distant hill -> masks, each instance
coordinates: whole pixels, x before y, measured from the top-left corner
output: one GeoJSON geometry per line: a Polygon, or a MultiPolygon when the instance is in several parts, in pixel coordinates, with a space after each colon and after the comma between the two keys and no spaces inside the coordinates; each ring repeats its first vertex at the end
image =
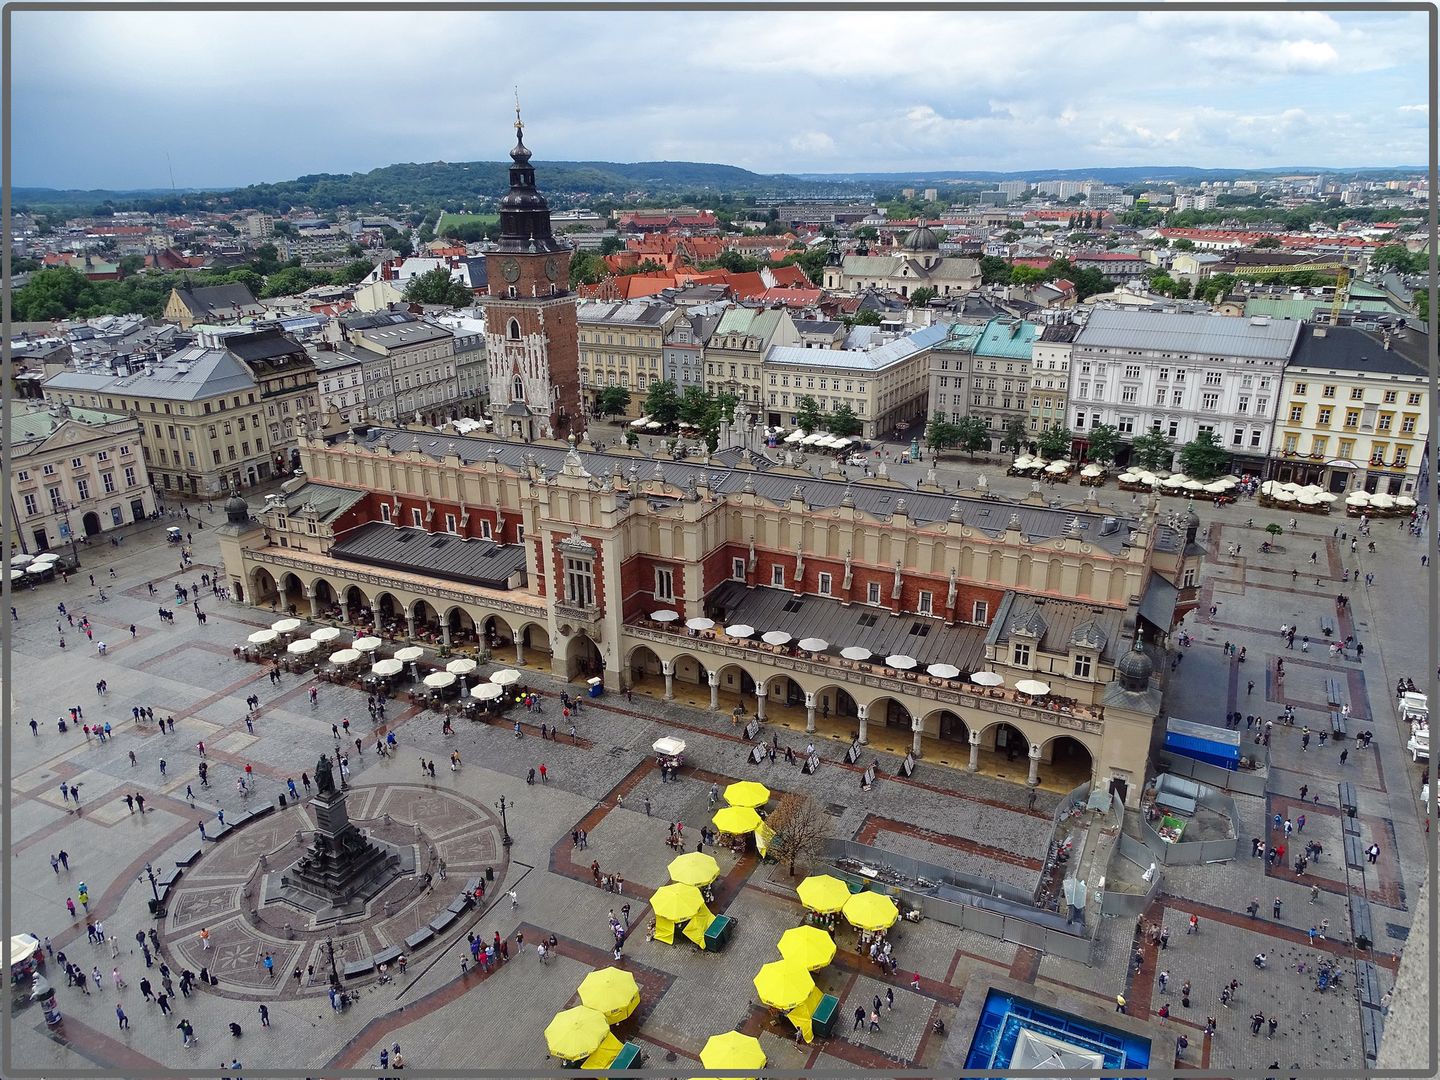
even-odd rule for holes
{"type": "Polygon", "coordinates": [[[1150,181],[1174,181],[1190,183],[1249,178],[1257,179],[1287,175],[1325,175],[1338,178],[1361,176],[1372,178],[1396,178],[1426,173],[1425,165],[1338,169],[1333,167],[1306,166],[1260,169],[1214,169],[1185,166],[1144,166],[1100,167],[1085,169],[1037,169],[1012,171],[952,170],[881,173],[864,172],[821,174],[797,174],[800,180],[849,181],[859,183],[884,185],[975,181],[992,182],[1011,180],[1090,180],[1119,185],[1127,185],[1150,181]]]}
{"type": "MultiPolygon", "coordinates": [[[[358,207],[407,203],[419,205],[476,206],[497,199],[508,187],[508,162],[398,163],[362,173],[306,175],[289,181],[251,185],[234,189],[180,192],[65,191],[39,188],[15,188],[12,196],[16,207],[95,207],[110,202],[116,209],[135,208],[163,210],[252,208],[282,212],[298,205],[325,211],[343,205],[358,207]]],[[[833,192],[853,186],[842,180],[803,180],[790,176],[757,174],[734,166],[704,163],[655,161],[634,163],[535,161],[541,190],[556,195],[618,196],[632,191],[671,196],[692,192],[714,194],[797,194],[803,192],[833,192]]]]}

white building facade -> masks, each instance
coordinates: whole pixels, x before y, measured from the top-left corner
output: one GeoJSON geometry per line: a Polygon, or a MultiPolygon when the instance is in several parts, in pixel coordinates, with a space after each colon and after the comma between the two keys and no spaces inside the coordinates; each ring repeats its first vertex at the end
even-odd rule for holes
{"type": "Polygon", "coordinates": [[[1077,437],[1083,438],[1098,423],[1113,425],[1126,441],[1153,429],[1169,436],[1176,450],[1208,429],[1232,455],[1234,469],[1263,471],[1273,434],[1278,398],[1286,364],[1294,353],[1301,323],[1263,318],[1247,319],[1216,315],[1104,309],[1094,311],[1075,339],[1070,366],[1070,414],[1077,437]]]}

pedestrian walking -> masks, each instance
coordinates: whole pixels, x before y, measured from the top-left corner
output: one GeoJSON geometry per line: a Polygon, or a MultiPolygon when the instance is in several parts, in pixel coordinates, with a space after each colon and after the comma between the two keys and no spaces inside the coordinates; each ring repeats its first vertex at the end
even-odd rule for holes
{"type": "Polygon", "coordinates": [[[128,1030],[129,1026],[129,1020],[121,1005],[117,1003],[116,1013],[119,1030],[128,1030]]]}
{"type": "Polygon", "coordinates": [[[1281,918],[1282,900],[1277,896],[1274,900],[1272,905],[1273,917],[1277,920],[1281,918]]]}

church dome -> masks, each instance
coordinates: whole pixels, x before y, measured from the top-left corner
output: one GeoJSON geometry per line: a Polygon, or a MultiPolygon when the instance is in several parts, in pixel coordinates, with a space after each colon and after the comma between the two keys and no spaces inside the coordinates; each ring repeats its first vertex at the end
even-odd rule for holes
{"type": "Polygon", "coordinates": [[[922,224],[907,234],[903,241],[903,248],[910,251],[935,251],[939,249],[941,237],[938,232],[922,224]]]}
{"type": "Polygon", "coordinates": [[[242,524],[248,523],[250,516],[248,504],[238,493],[232,495],[225,505],[225,510],[229,523],[242,524]]]}
{"type": "Polygon", "coordinates": [[[1148,688],[1153,671],[1152,661],[1141,649],[1137,648],[1126,653],[1119,661],[1116,666],[1117,675],[1123,689],[1135,692],[1142,692],[1148,688]]]}

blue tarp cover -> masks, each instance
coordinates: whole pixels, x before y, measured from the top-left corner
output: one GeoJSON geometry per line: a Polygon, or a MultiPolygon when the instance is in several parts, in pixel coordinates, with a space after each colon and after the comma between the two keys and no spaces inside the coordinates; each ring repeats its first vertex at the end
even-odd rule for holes
{"type": "Polygon", "coordinates": [[[1207,740],[1171,732],[1166,733],[1165,748],[1181,755],[1226,769],[1235,769],[1238,765],[1240,753],[1238,748],[1207,740]]]}

